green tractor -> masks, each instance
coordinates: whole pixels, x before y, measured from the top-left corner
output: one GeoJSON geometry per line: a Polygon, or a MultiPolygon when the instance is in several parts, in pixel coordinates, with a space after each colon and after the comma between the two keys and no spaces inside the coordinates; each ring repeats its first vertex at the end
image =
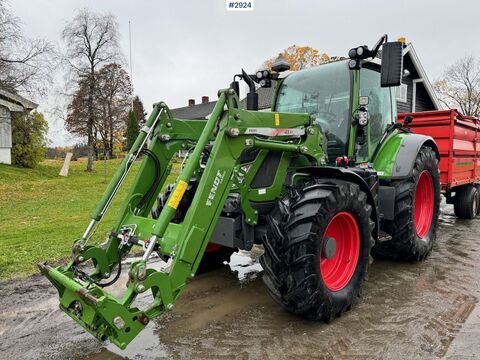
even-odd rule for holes
{"type": "Polygon", "coordinates": [[[175,118],[165,102],[155,104],[135,143],[117,171],[94,212],[83,236],[74,242],[72,259],[66,266],[54,267],[42,262],[38,267],[59,291],[60,308],[99,340],[109,340],[124,349],[151,320],[172,309],[187,281],[199,271],[223,262],[237,249],[250,250],[255,243],[264,247],[261,263],[264,270],[264,281],[272,297],[289,311],[313,320],[330,320],[349,310],[358,297],[372,255],[411,261],[422,260],[430,253],[436,234],[440,195],[437,146],[431,137],[413,134],[404,125],[396,123],[395,87],[401,84],[403,41],[388,42],[385,34],[372,49],[362,46],[350,50],[348,59],[284,75],[290,66],[280,57],[272,69],[250,75],[243,71],[235,77],[230,87],[219,91],[217,104],[208,120],[184,120],[175,118]],[[94,229],[103,218],[129,171],[140,156],[142,160],[130,191],[105,242],[98,246],[87,243],[94,229]],[[133,248],[140,250],[144,256],[130,265],[126,289],[120,298],[103,290],[119,279],[122,260],[133,248]],[[271,112],[258,111],[258,86],[270,87],[273,79],[277,80],[271,112]],[[175,185],[164,184],[172,168],[172,159],[181,149],[188,152],[175,185]],[[246,110],[240,105],[238,80],[244,80],[249,87],[246,110]],[[151,294],[151,304],[143,310],[135,306],[134,301],[140,295],[151,294]],[[156,271],[149,263],[154,257],[162,264],[156,271]]]}

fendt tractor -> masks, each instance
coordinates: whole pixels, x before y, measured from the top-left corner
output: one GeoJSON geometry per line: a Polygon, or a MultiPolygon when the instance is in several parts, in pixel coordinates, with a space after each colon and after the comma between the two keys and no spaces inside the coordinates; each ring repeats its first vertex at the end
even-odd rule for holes
{"type": "Polygon", "coordinates": [[[93,213],[83,236],[74,242],[72,259],[67,265],[55,267],[41,262],[38,267],[59,291],[61,309],[98,339],[111,341],[123,350],[152,319],[172,310],[186,283],[200,268],[225,261],[237,249],[249,251],[256,243],[265,249],[260,261],[264,271],[264,282],[273,299],[289,311],[309,319],[330,321],[350,309],[357,299],[372,255],[408,261],[423,260],[430,252],[436,236],[440,199],[439,164],[440,154],[432,137],[411,132],[407,126],[412,119],[408,117],[401,123],[397,123],[395,87],[402,83],[404,40],[389,42],[385,34],[372,49],[362,46],[351,49],[346,59],[287,74],[290,65],[280,56],[271,69],[249,74],[242,70],[228,87],[218,92],[218,100],[208,120],[184,120],[175,118],[164,102],[156,103],[133,146],[123,161],[93,213]],[[133,184],[105,242],[99,245],[87,244],[94,230],[105,214],[133,165],[140,162],[133,184]],[[144,255],[131,263],[125,292],[118,298],[103,289],[119,280],[122,260],[132,249],[144,255]],[[274,79],[276,84],[271,112],[258,111],[258,88],[271,86],[274,79]],[[166,185],[176,153],[183,150],[187,155],[174,185],[166,185]],[[151,294],[151,303],[142,310],[134,304],[136,297],[151,294]],[[240,104],[240,80],[247,84],[246,109],[240,104]],[[162,263],[155,270],[151,261],[162,263]]]}

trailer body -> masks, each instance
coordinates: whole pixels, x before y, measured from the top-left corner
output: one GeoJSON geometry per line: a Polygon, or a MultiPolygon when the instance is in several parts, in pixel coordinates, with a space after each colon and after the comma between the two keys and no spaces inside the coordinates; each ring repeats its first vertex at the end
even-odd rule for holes
{"type": "Polygon", "coordinates": [[[440,161],[439,166],[442,191],[446,193],[454,190],[456,187],[469,184],[476,184],[480,183],[480,119],[473,117],[463,115],[455,109],[432,111],[412,113],[403,113],[398,115],[398,121],[403,123],[406,116],[413,116],[413,121],[407,126],[415,133],[431,136],[435,140],[440,154],[440,161]]]}

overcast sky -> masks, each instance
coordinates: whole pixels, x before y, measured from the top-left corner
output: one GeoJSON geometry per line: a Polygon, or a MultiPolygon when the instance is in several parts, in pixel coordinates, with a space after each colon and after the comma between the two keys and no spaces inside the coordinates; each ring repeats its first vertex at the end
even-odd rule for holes
{"type": "MultiPolygon", "coordinates": [[[[116,16],[120,26],[121,44],[125,56],[128,61],[128,20],[132,25],[133,79],[135,93],[141,97],[148,112],[155,101],[164,100],[171,108],[186,106],[188,98],[195,98],[198,103],[203,94],[215,99],[218,88],[227,87],[234,75],[242,67],[250,71],[256,70],[264,61],[290,45],[309,45],[331,55],[345,55],[351,47],[365,44],[371,46],[386,32],[392,40],[402,35],[413,44],[430,79],[438,78],[445,66],[468,54],[480,56],[480,28],[479,24],[480,2],[474,0],[398,1],[318,0],[255,0],[255,10],[251,12],[227,12],[225,0],[16,0],[9,0],[12,10],[21,18],[26,36],[48,39],[61,45],[60,34],[65,22],[73,17],[76,8],[86,7],[99,12],[109,12],[116,16]]],[[[52,145],[62,145],[69,142],[62,125],[50,117],[52,145]]],[[[40,110],[48,112],[46,100],[40,110]]]]}

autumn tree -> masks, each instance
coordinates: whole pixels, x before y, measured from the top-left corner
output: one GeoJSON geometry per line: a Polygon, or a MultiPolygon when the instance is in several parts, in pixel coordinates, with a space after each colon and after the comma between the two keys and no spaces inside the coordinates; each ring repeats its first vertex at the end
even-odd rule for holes
{"type": "MultiPolygon", "coordinates": [[[[330,59],[329,55],[325,53],[320,53],[320,51],[316,49],[309,46],[300,46],[292,45],[285,49],[280,53],[290,65],[290,70],[295,71],[301,70],[310,67],[316,66],[329,61],[330,59]]],[[[273,57],[265,61],[262,68],[266,69],[270,69],[275,61],[276,57],[273,57]]]]}
{"type": "Polygon", "coordinates": [[[455,63],[447,67],[443,74],[442,78],[434,83],[434,87],[442,104],[449,108],[456,108],[464,114],[470,116],[480,117],[480,60],[470,56],[466,56],[455,63]]]}
{"type": "Polygon", "coordinates": [[[14,15],[4,0],[0,0],[0,87],[15,93],[25,93],[31,96],[36,95],[43,95],[46,93],[52,77],[51,75],[54,66],[53,57],[53,48],[52,44],[44,40],[38,39],[29,39],[23,35],[20,20],[14,15]]]}
{"type": "Polygon", "coordinates": [[[126,71],[119,64],[113,63],[105,66],[99,71],[96,83],[95,100],[95,108],[98,113],[97,119],[95,127],[101,138],[106,154],[110,159],[113,155],[114,144],[122,141],[125,128],[125,119],[128,115],[129,109],[131,105],[131,84],[130,79],[126,71]]]}
{"type": "MultiPolygon", "coordinates": [[[[99,146],[103,148],[107,156],[112,157],[114,145],[122,141],[123,136],[126,126],[125,120],[131,105],[130,98],[131,85],[129,77],[126,71],[119,64],[114,63],[106,65],[99,70],[96,77],[93,100],[93,110],[94,116],[93,129],[94,153],[98,150],[99,146]]],[[[90,83],[87,78],[80,78],[77,84],[77,87],[67,108],[67,115],[65,121],[66,127],[69,132],[79,137],[83,136],[87,133],[90,120],[90,115],[88,110],[89,100],[90,83]]]]}
{"type": "Polygon", "coordinates": [[[89,150],[87,166],[87,171],[92,171],[96,142],[96,130],[95,126],[97,119],[95,105],[95,93],[99,69],[106,64],[118,61],[121,57],[121,53],[118,42],[118,25],[113,15],[95,13],[85,8],[77,11],[76,15],[65,27],[62,32],[62,37],[66,47],[64,56],[64,60],[74,78],[73,82],[85,98],[80,99],[77,92],[70,105],[74,102],[84,102],[85,110],[74,109],[72,110],[85,112],[86,122],[83,117],[79,118],[82,123],[75,126],[77,130],[83,129],[82,136],[86,137],[89,150]]]}

